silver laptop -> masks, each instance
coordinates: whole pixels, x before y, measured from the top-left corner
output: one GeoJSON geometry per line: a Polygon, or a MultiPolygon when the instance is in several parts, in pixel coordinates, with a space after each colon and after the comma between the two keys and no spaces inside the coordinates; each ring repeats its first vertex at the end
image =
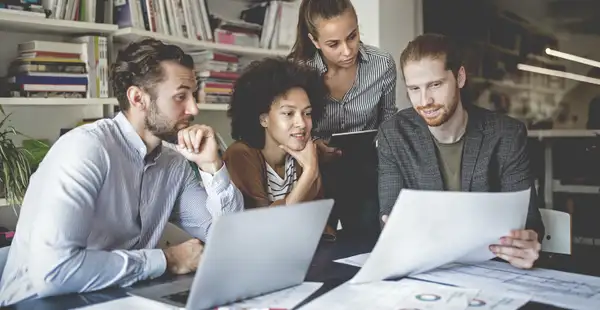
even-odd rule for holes
{"type": "Polygon", "coordinates": [[[145,288],[131,290],[129,294],[147,298],[190,310],[209,309],[295,286],[301,284],[305,278],[334,203],[333,199],[327,199],[286,206],[259,208],[222,216],[213,223],[198,268],[192,281],[191,277],[187,279],[145,288]]]}

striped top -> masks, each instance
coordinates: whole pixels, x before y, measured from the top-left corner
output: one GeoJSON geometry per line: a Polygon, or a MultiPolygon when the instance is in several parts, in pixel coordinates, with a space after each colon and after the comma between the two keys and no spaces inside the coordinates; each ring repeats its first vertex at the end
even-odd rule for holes
{"type": "Polygon", "coordinates": [[[294,186],[297,181],[297,176],[294,159],[291,155],[287,155],[285,162],[285,177],[281,178],[277,172],[266,162],[267,172],[267,191],[268,197],[271,203],[284,198],[290,193],[294,186]]]}
{"type": "Polygon", "coordinates": [[[187,160],[172,148],[160,146],[148,154],[145,144],[124,115],[120,113],[114,118],[102,120],[73,129],[63,136],[53,145],[32,177],[23,202],[16,232],[0,284],[0,307],[27,299],[72,292],[93,291],[114,285],[127,286],[140,280],[158,277],[166,271],[166,261],[162,250],[156,247],[169,220],[195,237],[205,240],[214,218],[225,213],[243,211],[243,195],[231,182],[225,165],[213,175],[200,171],[201,181],[195,176],[187,160]]]}
{"type": "MultiPolygon", "coordinates": [[[[366,45],[361,42],[359,46],[358,66],[357,77],[353,85],[340,101],[332,97],[328,99],[322,119],[313,124],[313,137],[328,139],[333,133],[350,132],[373,129],[377,129],[381,123],[389,118],[398,111],[396,104],[396,92],[397,70],[395,62],[391,54],[372,46],[366,45]]],[[[305,63],[317,69],[324,75],[327,71],[327,66],[318,51],[314,57],[305,63]]]]}

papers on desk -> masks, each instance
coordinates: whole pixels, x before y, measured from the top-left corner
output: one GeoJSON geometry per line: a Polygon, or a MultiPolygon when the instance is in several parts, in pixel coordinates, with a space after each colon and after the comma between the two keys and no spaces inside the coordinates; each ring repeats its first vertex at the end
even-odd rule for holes
{"type": "Polygon", "coordinates": [[[246,300],[221,308],[224,309],[250,309],[248,308],[257,309],[265,309],[269,308],[282,309],[292,309],[318,290],[322,285],[322,283],[310,282],[304,282],[303,284],[269,294],[246,300]]]}
{"type": "Polygon", "coordinates": [[[451,264],[423,274],[412,276],[416,278],[466,287],[475,287],[483,289],[492,289],[498,292],[506,292],[530,294],[533,301],[570,309],[583,310],[592,309],[597,310],[600,306],[600,277],[595,277],[545,269],[524,270],[513,267],[507,263],[491,261],[478,264],[451,264]]]}
{"type": "MultiPolygon", "coordinates": [[[[273,309],[292,309],[318,290],[322,285],[322,283],[312,282],[305,282],[300,285],[268,294],[221,307],[218,307],[218,309],[273,309]]],[[[166,304],[137,296],[133,296],[119,299],[86,307],[79,309],[90,310],[121,309],[167,310],[176,309],[182,309],[166,304]]]]}
{"type": "Polygon", "coordinates": [[[467,289],[436,284],[427,282],[406,279],[399,281],[377,281],[368,283],[356,284],[345,283],[331,291],[300,308],[302,310],[318,310],[322,309],[335,310],[369,309],[388,310],[406,309],[449,310],[462,310],[474,308],[480,309],[511,310],[517,309],[527,302],[527,299],[518,299],[500,296],[487,292],[482,292],[476,289],[467,289]]]}
{"type": "Polygon", "coordinates": [[[529,204],[530,190],[498,193],[425,191],[403,189],[373,250],[360,270],[350,282],[355,283],[362,283],[400,277],[427,271],[451,262],[479,262],[491,259],[494,255],[489,249],[489,245],[498,243],[501,237],[509,235],[511,230],[524,228],[529,204]]]}
{"type": "Polygon", "coordinates": [[[360,254],[353,256],[336,260],[333,261],[335,262],[350,265],[350,266],[361,267],[364,265],[368,258],[370,254],[371,253],[363,253],[365,254],[360,254]]]}
{"type": "Polygon", "coordinates": [[[156,310],[167,310],[180,309],[170,305],[164,304],[144,298],[135,296],[126,297],[113,300],[76,309],[93,310],[131,309],[156,310]]]}

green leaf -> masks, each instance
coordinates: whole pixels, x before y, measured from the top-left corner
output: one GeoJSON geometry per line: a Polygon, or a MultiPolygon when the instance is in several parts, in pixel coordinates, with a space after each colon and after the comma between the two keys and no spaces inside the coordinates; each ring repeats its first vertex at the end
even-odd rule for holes
{"type": "Polygon", "coordinates": [[[31,154],[27,149],[16,146],[11,138],[14,136],[28,136],[16,130],[13,126],[4,126],[12,113],[5,114],[0,105],[0,111],[4,116],[0,122],[0,184],[4,189],[7,201],[13,206],[20,205],[28,185],[32,171],[29,159],[31,154]]]}

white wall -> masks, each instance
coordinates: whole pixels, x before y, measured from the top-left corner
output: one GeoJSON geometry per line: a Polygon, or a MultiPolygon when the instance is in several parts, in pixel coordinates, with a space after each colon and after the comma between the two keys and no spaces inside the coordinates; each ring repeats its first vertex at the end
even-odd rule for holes
{"type": "Polygon", "coordinates": [[[401,71],[398,66],[401,52],[406,46],[408,42],[418,35],[423,33],[422,14],[422,0],[352,0],[358,15],[361,38],[365,43],[376,46],[392,54],[396,62],[398,69],[398,75],[396,96],[397,106],[401,109],[411,106],[406,95],[406,90],[401,71]]]}
{"type": "Polygon", "coordinates": [[[397,89],[396,93],[398,106],[400,109],[412,106],[406,95],[406,89],[402,74],[402,72],[399,67],[400,63],[400,55],[410,40],[423,33],[422,0],[380,0],[379,12],[380,16],[379,22],[380,28],[380,47],[392,54],[398,67],[398,72],[397,89]]]}

